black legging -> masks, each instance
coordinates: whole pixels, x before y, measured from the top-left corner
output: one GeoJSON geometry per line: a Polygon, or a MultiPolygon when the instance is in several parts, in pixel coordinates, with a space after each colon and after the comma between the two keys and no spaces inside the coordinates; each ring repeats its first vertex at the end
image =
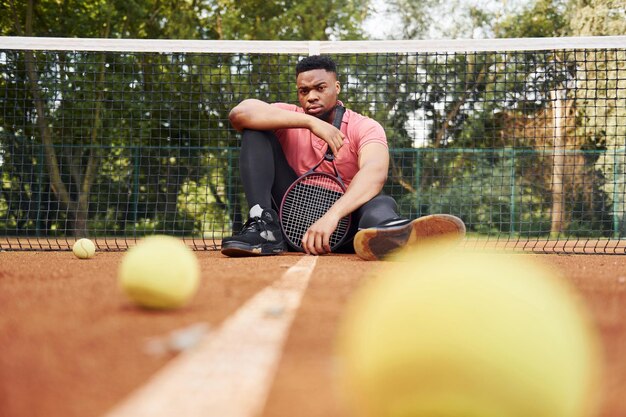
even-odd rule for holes
{"type": "MultiPolygon", "coordinates": [[[[242,144],[240,154],[240,173],[244,190],[249,207],[259,204],[263,209],[271,207],[277,210],[287,189],[298,177],[287,161],[283,151],[275,135],[270,131],[244,130],[242,136],[242,144]]],[[[352,240],[358,229],[373,227],[381,224],[388,220],[398,217],[396,202],[392,197],[380,194],[371,199],[353,213],[351,226],[346,242],[335,252],[353,252],[352,240]]]]}

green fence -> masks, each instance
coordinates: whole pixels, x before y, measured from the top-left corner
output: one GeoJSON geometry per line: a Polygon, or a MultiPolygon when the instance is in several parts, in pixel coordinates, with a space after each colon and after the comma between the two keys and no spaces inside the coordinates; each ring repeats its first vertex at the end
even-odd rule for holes
{"type": "MultiPolygon", "coordinates": [[[[220,239],[238,229],[247,217],[247,209],[238,176],[238,147],[158,147],[82,146],[57,148],[57,155],[63,155],[66,181],[73,196],[72,202],[85,198],[88,203],[82,206],[65,207],[57,198],[46,168],[43,145],[20,145],[18,141],[8,147],[4,141],[0,158],[2,186],[0,197],[0,240],[4,249],[39,249],[57,245],[62,246],[80,236],[102,239],[104,248],[116,249],[146,234],[161,233],[191,238],[198,248],[218,249],[220,239]],[[89,189],[80,191],[85,175],[72,177],[72,163],[85,172],[81,164],[87,163],[90,155],[97,155],[96,174],[89,189]]],[[[410,218],[436,213],[448,213],[461,217],[467,225],[468,238],[478,238],[500,242],[550,239],[562,242],[588,240],[621,239],[624,235],[624,207],[623,148],[608,155],[606,151],[563,151],[561,172],[562,194],[555,194],[555,152],[526,149],[417,149],[391,149],[391,166],[384,192],[394,197],[403,216],[410,218]],[[605,166],[610,158],[612,176],[607,176],[605,166]]]]}

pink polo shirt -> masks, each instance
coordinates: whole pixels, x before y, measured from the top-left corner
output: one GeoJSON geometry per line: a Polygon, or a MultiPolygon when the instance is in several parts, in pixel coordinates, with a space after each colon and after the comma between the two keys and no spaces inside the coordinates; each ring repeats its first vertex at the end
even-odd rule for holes
{"type": "MultiPolygon", "coordinates": [[[[370,143],[379,143],[387,147],[387,139],[383,128],[378,122],[346,108],[340,129],[346,138],[335,159],[336,166],[346,186],[348,186],[352,179],[359,169],[359,153],[364,146],[370,143]]],[[[275,132],[288,162],[298,176],[304,174],[322,158],[328,146],[326,142],[315,135],[309,130],[305,128],[293,128],[289,129],[277,129],[275,132]]],[[[273,103],[273,105],[285,110],[305,113],[301,107],[285,103],[273,103]]],[[[324,163],[316,170],[334,174],[331,163],[324,163]]]]}

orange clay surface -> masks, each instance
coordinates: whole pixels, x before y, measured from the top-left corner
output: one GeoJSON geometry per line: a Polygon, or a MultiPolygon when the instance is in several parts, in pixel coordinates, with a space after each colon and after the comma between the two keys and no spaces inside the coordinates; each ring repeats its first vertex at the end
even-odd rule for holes
{"type": "MultiPolygon", "coordinates": [[[[291,254],[274,257],[229,259],[216,252],[196,252],[202,269],[202,283],[198,294],[189,306],[179,311],[159,312],[142,310],[130,305],[117,287],[116,274],[123,252],[99,253],[91,260],[79,260],[69,252],[0,252],[0,417],[68,417],[101,416],[135,389],[141,386],[177,353],[159,353],[149,349],[149,341],[165,337],[172,331],[198,322],[216,327],[255,294],[280,277],[285,270],[300,259],[300,255],[291,254]]],[[[288,335],[281,359],[264,407],[263,416],[338,417],[343,415],[332,389],[333,363],[333,343],[339,319],[349,295],[367,278],[367,273],[379,263],[365,262],[352,255],[332,255],[320,258],[288,335]]],[[[561,271],[564,277],[578,288],[592,312],[603,339],[607,365],[602,412],[603,417],[626,416],[626,402],[623,397],[626,392],[626,256],[578,255],[541,255],[519,254],[541,260],[561,271]]]]}

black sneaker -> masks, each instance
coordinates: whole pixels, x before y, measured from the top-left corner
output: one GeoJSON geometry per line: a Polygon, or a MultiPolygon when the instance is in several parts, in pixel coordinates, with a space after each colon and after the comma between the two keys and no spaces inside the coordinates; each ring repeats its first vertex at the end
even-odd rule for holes
{"type": "Polygon", "coordinates": [[[256,206],[251,211],[251,216],[243,227],[241,231],[233,236],[222,239],[221,253],[227,256],[236,257],[272,255],[279,254],[286,251],[286,247],[279,221],[277,213],[274,210],[268,209],[263,210],[256,206]],[[257,207],[256,217],[252,215],[257,207]]]}
{"type": "Polygon", "coordinates": [[[367,260],[381,260],[391,253],[403,247],[410,245],[418,245],[429,241],[433,238],[447,238],[460,239],[465,235],[466,229],[462,220],[455,216],[444,214],[436,214],[426,216],[413,220],[394,220],[380,226],[361,230],[355,235],[354,246],[356,254],[361,258],[367,260]]]}

